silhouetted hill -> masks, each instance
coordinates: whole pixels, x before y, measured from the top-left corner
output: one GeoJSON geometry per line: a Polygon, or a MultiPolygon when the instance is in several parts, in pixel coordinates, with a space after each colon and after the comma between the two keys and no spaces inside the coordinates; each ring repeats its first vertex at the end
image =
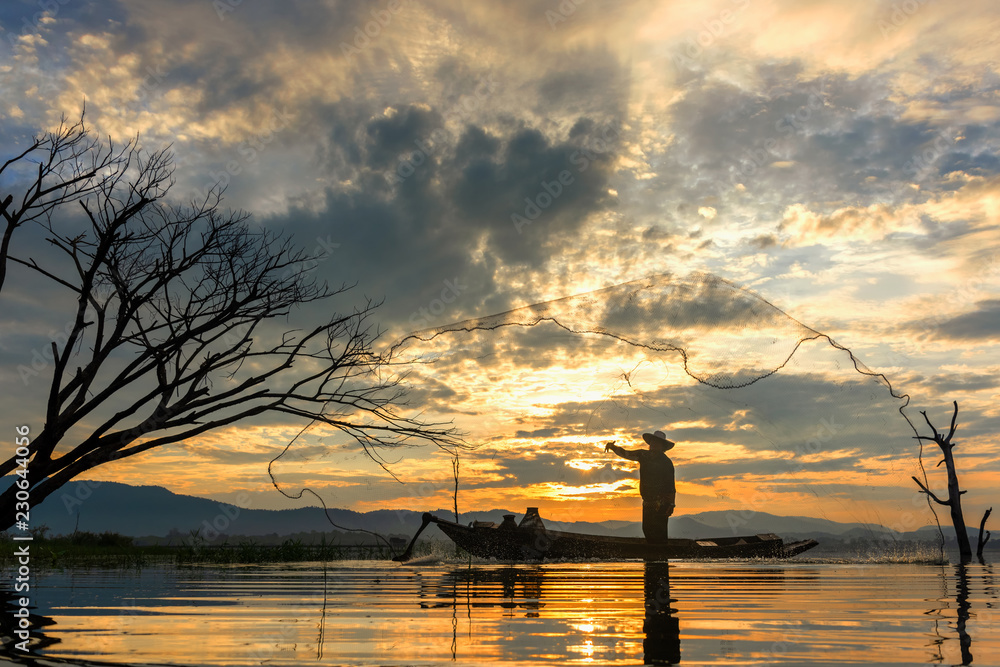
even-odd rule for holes
{"type": "MultiPolygon", "coordinates": [[[[157,486],[135,486],[119,483],[70,482],[31,512],[32,526],[47,525],[53,534],[69,534],[77,527],[82,531],[100,532],[109,531],[136,537],[150,536],[184,538],[196,530],[211,543],[223,536],[270,537],[331,533],[337,529],[325,518],[322,508],[310,507],[283,510],[243,509],[208,499],[174,493],[157,486]]],[[[776,533],[787,539],[812,538],[843,543],[879,539],[936,541],[937,529],[931,526],[900,534],[878,525],[851,523],[797,516],[787,517],[761,512],[751,513],[739,510],[721,510],[673,517],[670,522],[670,537],[688,538],[765,533],[776,533]]],[[[380,510],[363,513],[342,509],[331,509],[328,514],[334,525],[345,530],[361,529],[387,535],[409,538],[420,527],[422,512],[407,510],[380,510]]],[[[620,521],[558,523],[542,516],[551,529],[601,535],[642,536],[640,522],[620,521]]],[[[518,522],[523,514],[502,509],[463,513],[460,518],[463,524],[474,520],[502,522],[504,514],[514,514],[518,522]]],[[[445,539],[440,530],[432,526],[424,532],[427,537],[445,539]]],[[[439,509],[433,513],[442,518],[453,518],[452,512],[439,509]]],[[[954,530],[948,525],[944,530],[947,541],[954,541],[954,530]]],[[[4,488],[12,481],[10,477],[0,480],[0,488],[4,488]]],[[[973,544],[978,530],[970,528],[973,544]]]]}
{"type": "Polygon", "coordinates": [[[886,528],[876,524],[854,523],[843,523],[830,520],[796,516],[780,516],[764,512],[749,512],[745,510],[723,510],[703,512],[695,515],[699,521],[716,529],[725,531],[730,534],[751,534],[776,532],[775,526],[780,526],[783,532],[796,533],[822,532],[834,535],[840,535],[853,530],[881,532],[892,532],[886,528]]]}

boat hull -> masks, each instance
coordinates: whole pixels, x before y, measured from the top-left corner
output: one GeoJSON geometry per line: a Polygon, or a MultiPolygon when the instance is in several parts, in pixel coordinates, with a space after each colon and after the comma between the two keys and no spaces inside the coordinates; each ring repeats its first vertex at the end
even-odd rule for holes
{"type": "Polygon", "coordinates": [[[818,545],[814,539],[785,544],[781,538],[773,534],[698,539],[672,539],[659,543],[648,542],[645,538],[618,537],[580,534],[544,529],[531,529],[490,526],[466,526],[434,517],[434,522],[455,544],[471,554],[484,558],[513,561],[531,561],[569,559],[613,560],[626,559],[656,560],[718,558],[788,558],[818,545]]]}

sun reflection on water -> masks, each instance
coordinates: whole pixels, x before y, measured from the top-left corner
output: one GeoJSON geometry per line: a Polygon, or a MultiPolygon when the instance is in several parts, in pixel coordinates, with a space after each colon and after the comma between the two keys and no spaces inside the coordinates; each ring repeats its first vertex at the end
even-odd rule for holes
{"type": "Polygon", "coordinates": [[[412,567],[381,563],[328,564],[325,583],[322,568],[312,565],[230,568],[167,568],[136,573],[100,572],[52,573],[39,577],[35,638],[49,642],[44,655],[117,661],[186,664],[375,664],[379,663],[634,664],[638,660],[662,664],[737,661],[746,664],[806,664],[825,655],[835,660],[895,664],[938,662],[960,664],[973,655],[979,665],[1000,659],[1000,643],[992,610],[998,607],[998,589],[990,566],[875,565],[823,563],[629,563],[581,564],[562,563],[540,565],[458,564],[412,567]]]}

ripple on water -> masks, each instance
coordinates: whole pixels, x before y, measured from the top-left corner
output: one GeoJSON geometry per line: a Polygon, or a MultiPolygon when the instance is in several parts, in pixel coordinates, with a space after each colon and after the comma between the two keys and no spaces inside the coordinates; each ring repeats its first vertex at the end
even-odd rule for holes
{"type": "Polygon", "coordinates": [[[37,638],[49,643],[42,651],[45,655],[115,661],[202,664],[312,663],[317,664],[474,664],[483,663],[634,664],[644,658],[692,665],[725,662],[745,664],[880,664],[961,663],[972,656],[978,664],[1000,663],[998,588],[992,566],[885,561],[887,554],[863,560],[766,562],[558,563],[535,565],[430,561],[404,565],[368,561],[260,566],[157,568],[134,572],[87,570],[40,575],[35,588],[37,638]]]}

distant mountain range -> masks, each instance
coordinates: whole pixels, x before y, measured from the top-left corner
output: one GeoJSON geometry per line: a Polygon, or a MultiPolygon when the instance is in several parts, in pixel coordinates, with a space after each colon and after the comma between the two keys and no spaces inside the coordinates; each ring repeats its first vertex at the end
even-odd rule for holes
{"type": "MultiPolygon", "coordinates": [[[[196,531],[210,543],[229,537],[298,536],[360,529],[390,536],[411,537],[420,526],[422,512],[407,510],[380,510],[363,513],[342,509],[330,509],[326,519],[322,508],[310,507],[283,510],[243,509],[209,499],[177,494],[157,486],[135,486],[107,481],[95,487],[85,482],[71,482],[30,512],[32,526],[47,525],[52,534],[69,534],[75,530],[97,532],[111,531],[134,537],[169,537],[179,542],[196,531]]],[[[739,510],[721,510],[671,517],[670,537],[687,538],[765,533],[776,533],[787,539],[815,538],[822,543],[885,539],[936,541],[937,529],[931,525],[908,533],[898,533],[882,526],[862,523],[846,523],[808,517],[780,516],[762,512],[749,513],[739,510]]],[[[642,536],[640,522],[614,521],[557,523],[547,519],[546,525],[554,529],[601,535],[642,536]]],[[[504,514],[514,514],[519,521],[522,513],[501,509],[464,513],[459,517],[464,524],[474,520],[501,522],[504,514]]],[[[433,525],[423,533],[431,538],[446,539],[433,525]]],[[[450,510],[438,510],[433,513],[442,518],[454,518],[450,510]]],[[[954,530],[949,525],[945,529],[946,540],[954,541],[954,530]]],[[[4,488],[11,482],[9,477],[0,481],[0,488],[4,488]]],[[[970,528],[974,545],[978,531],[970,528]]]]}

